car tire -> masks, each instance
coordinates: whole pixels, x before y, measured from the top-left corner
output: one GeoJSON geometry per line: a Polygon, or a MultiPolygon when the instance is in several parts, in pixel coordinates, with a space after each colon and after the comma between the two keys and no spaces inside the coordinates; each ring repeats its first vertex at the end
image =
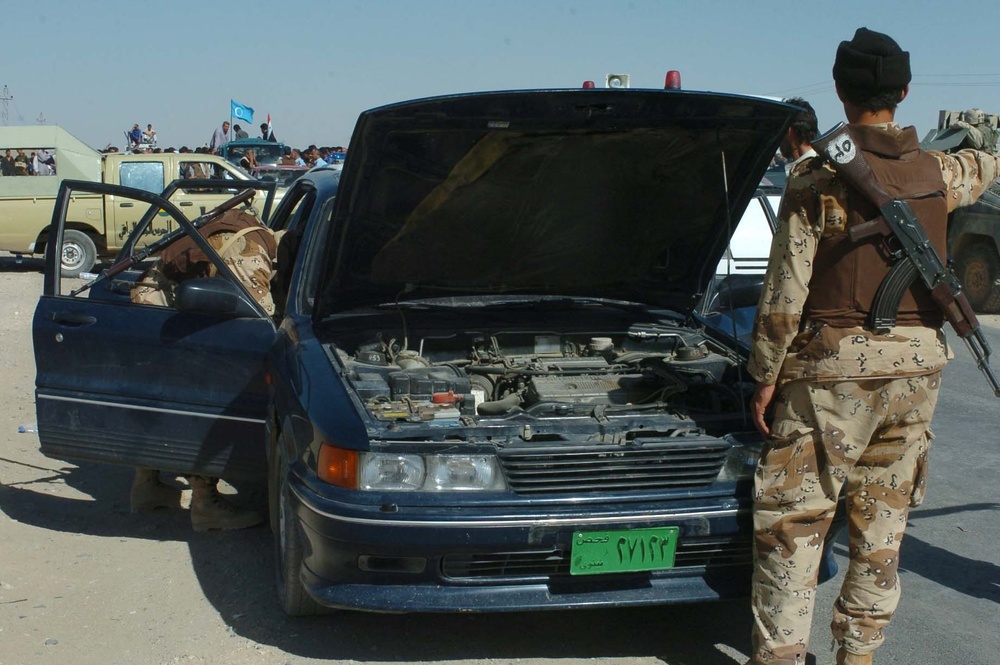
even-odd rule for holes
{"type": "Polygon", "coordinates": [[[308,595],[300,579],[300,575],[303,559],[303,549],[292,508],[288,478],[289,470],[279,450],[272,450],[269,474],[269,503],[270,521],[273,534],[275,566],[275,585],[279,603],[286,614],[293,617],[308,616],[324,613],[328,611],[308,595]]]}
{"type": "Polygon", "coordinates": [[[1000,311],[1000,257],[994,247],[985,243],[976,243],[963,248],[956,258],[956,274],[970,303],[975,310],[986,313],[994,313],[1000,311]]]}
{"type": "Polygon", "coordinates": [[[64,231],[60,257],[62,278],[75,278],[84,272],[90,271],[96,263],[97,253],[95,244],[89,236],[81,231],[69,229],[64,231]]]}

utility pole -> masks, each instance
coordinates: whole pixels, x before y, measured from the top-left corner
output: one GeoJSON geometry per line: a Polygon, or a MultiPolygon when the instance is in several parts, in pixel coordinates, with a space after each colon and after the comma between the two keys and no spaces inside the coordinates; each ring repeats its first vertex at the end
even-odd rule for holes
{"type": "Polygon", "coordinates": [[[2,124],[6,127],[9,123],[9,103],[13,101],[13,97],[9,92],[8,86],[4,84],[2,91],[0,94],[0,105],[2,105],[2,112],[0,112],[0,117],[2,117],[2,124]]]}
{"type": "Polygon", "coordinates": [[[43,125],[47,122],[42,112],[40,112],[37,118],[36,117],[36,122],[41,125],[43,125]]]}

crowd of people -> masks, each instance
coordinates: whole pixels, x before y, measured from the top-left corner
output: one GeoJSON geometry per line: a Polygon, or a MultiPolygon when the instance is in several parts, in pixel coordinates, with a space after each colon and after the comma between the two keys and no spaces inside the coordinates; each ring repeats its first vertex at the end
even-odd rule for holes
{"type": "Polygon", "coordinates": [[[0,158],[0,176],[6,177],[15,176],[47,176],[56,174],[54,157],[48,149],[39,149],[29,150],[27,155],[24,149],[17,149],[14,155],[8,148],[0,158]]]}
{"type": "MultiPolygon", "coordinates": [[[[159,148],[156,144],[156,133],[151,124],[147,124],[147,129],[143,131],[138,123],[134,124],[132,130],[126,133],[128,137],[127,151],[136,152],[148,152],[153,154],[174,153],[221,154],[221,147],[231,140],[250,138],[248,134],[239,124],[231,125],[228,120],[215,129],[209,141],[204,145],[192,149],[187,146],[159,148]]],[[[282,155],[277,163],[283,166],[295,166],[312,168],[343,163],[347,149],[343,146],[319,146],[311,143],[308,147],[300,149],[284,146],[282,155]]],[[[255,151],[249,150],[240,154],[240,166],[248,171],[259,165],[255,151]]],[[[278,142],[269,124],[263,122],[260,126],[260,139],[271,142],[278,142]]],[[[120,149],[116,146],[109,146],[102,152],[109,153],[117,153],[120,149]]]]}

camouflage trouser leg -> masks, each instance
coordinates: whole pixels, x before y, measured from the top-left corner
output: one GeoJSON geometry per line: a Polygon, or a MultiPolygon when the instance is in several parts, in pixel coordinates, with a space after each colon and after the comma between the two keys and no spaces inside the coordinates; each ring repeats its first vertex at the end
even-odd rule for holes
{"type": "Polygon", "coordinates": [[[849,530],[850,562],[840,596],[835,604],[832,628],[835,639],[853,653],[869,653],[877,648],[899,600],[898,553],[909,507],[922,501],[929,448],[929,426],[940,384],[940,373],[920,377],[819,383],[793,382],[780,390],[772,431],[774,439],[766,446],[756,473],[754,516],[756,564],[752,592],[754,664],[800,665],[805,662],[816,585],[823,544],[831,522],[840,490],[845,485],[849,530]]]}

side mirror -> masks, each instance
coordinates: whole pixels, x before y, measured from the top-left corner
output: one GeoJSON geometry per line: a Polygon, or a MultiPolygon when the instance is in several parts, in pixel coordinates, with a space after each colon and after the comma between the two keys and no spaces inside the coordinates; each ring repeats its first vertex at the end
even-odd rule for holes
{"type": "Polygon", "coordinates": [[[223,278],[216,277],[212,278],[201,278],[186,280],[178,284],[175,294],[175,305],[179,311],[192,312],[237,318],[259,318],[259,314],[255,308],[246,301],[247,297],[240,287],[223,278]]]}

